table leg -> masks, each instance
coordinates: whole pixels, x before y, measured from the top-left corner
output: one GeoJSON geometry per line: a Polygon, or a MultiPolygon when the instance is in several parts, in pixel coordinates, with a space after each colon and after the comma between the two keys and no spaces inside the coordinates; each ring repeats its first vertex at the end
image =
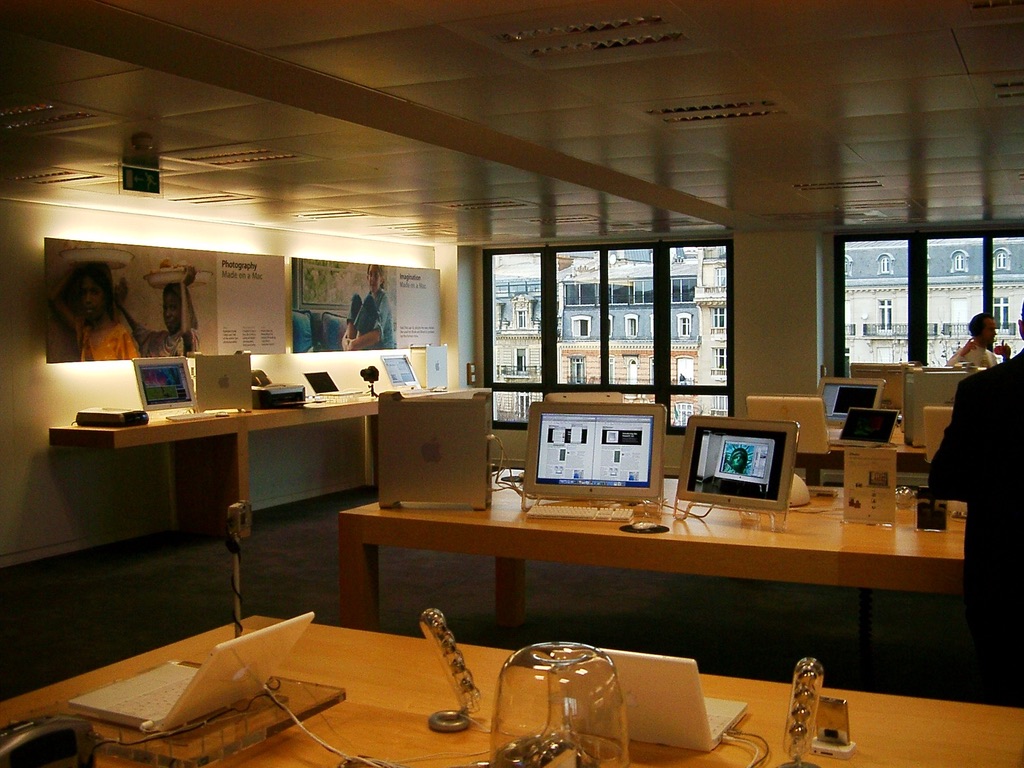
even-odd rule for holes
{"type": "Polygon", "coordinates": [[[250,500],[247,433],[243,430],[235,433],[178,441],[173,444],[175,503],[178,529],[189,532],[221,536],[226,535],[227,511],[229,506],[239,501],[250,500]]]}
{"type": "Polygon", "coordinates": [[[496,620],[498,625],[504,627],[519,627],[525,622],[526,606],[526,593],[525,560],[519,559],[496,557],[495,562],[495,590],[496,620]]]}
{"type": "Polygon", "coordinates": [[[379,566],[379,546],[362,542],[358,524],[354,517],[341,512],[339,516],[339,572],[340,626],[349,628],[376,631],[380,629],[379,602],[380,587],[379,566]]]}
{"type": "Polygon", "coordinates": [[[872,634],[873,610],[873,591],[869,588],[859,588],[859,644],[863,689],[869,691],[874,690],[874,680],[872,634]]]}

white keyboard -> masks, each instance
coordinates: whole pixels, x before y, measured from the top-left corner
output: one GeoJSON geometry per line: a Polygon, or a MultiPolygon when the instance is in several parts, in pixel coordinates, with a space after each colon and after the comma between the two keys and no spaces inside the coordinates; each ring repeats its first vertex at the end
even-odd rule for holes
{"type": "Polygon", "coordinates": [[[589,520],[629,522],[633,515],[633,510],[628,507],[602,507],[586,505],[576,505],[546,504],[532,506],[526,513],[527,518],[589,520]]]}
{"type": "Polygon", "coordinates": [[[165,420],[174,422],[185,421],[191,421],[211,419],[215,418],[216,414],[212,413],[198,412],[199,413],[191,412],[187,413],[180,413],[167,415],[165,420]]]}

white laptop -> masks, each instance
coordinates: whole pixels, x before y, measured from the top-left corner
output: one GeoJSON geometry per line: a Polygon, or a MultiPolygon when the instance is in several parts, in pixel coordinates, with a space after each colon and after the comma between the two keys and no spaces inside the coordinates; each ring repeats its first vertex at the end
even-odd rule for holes
{"type": "Polygon", "coordinates": [[[313,619],[315,614],[310,612],[265,628],[247,633],[216,645],[199,668],[171,661],[148,671],[71,699],[68,703],[71,710],[93,717],[150,732],[166,732],[221,711],[260,693],[313,619]]]}
{"type": "Polygon", "coordinates": [[[390,354],[380,356],[381,363],[389,380],[391,389],[403,392],[407,394],[414,393],[426,392],[421,385],[412,366],[409,356],[405,354],[390,354]]]}
{"type": "Polygon", "coordinates": [[[491,493],[490,443],[492,418],[492,399],[490,389],[473,389],[447,393],[425,393],[420,396],[408,397],[403,392],[383,392],[378,399],[377,481],[379,507],[384,508],[410,503],[441,505],[446,507],[467,506],[480,510],[490,505],[491,493]]]}
{"type": "Polygon", "coordinates": [[[195,359],[195,384],[198,409],[205,411],[219,410],[248,411],[252,409],[252,391],[251,386],[252,374],[249,354],[242,353],[226,355],[214,355],[196,354],[195,359]]]}
{"type": "Polygon", "coordinates": [[[605,649],[614,662],[620,687],[625,701],[630,739],[707,752],[717,747],[726,732],[740,721],[747,711],[747,704],[741,701],[707,698],[703,695],[697,663],[693,659],[605,649]]]}
{"type": "Polygon", "coordinates": [[[885,409],[850,407],[839,438],[832,444],[848,447],[880,447],[890,445],[892,441],[892,436],[898,420],[899,411],[894,409],[885,409]]]}
{"type": "Polygon", "coordinates": [[[770,420],[795,421],[799,426],[797,442],[797,452],[807,454],[826,454],[830,451],[829,432],[826,417],[824,402],[821,397],[809,395],[748,395],[746,401],[748,418],[756,420],[770,420]]]}

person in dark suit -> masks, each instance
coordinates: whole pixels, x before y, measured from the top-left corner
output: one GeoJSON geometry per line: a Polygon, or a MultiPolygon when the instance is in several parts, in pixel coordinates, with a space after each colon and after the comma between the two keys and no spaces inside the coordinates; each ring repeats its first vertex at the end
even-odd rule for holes
{"type": "MultiPolygon", "coordinates": [[[[1024,440],[1024,351],[1008,361],[965,378],[957,387],[951,421],[930,466],[929,489],[934,498],[967,501],[967,514],[964,549],[964,596],[966,617],[976,650],[987,702],[1024,708],[1024,648],[1017,624],[1024,604],[1024,473],[1021,468],[1021,445],[1024,440]]],[[[1024,307],[1017,328],[1024,339],[1024,307]]]]}

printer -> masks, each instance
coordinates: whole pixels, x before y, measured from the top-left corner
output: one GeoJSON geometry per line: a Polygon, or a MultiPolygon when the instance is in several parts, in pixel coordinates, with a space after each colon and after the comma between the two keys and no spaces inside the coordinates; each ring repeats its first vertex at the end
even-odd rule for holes
{"type": "Polygon", "coordinates": [[[266,409],[299,406],[305,402],[305,387],[301,385],[277,384],[270,383],[265,385],[252,385],[253,409],[266,409]]]}

